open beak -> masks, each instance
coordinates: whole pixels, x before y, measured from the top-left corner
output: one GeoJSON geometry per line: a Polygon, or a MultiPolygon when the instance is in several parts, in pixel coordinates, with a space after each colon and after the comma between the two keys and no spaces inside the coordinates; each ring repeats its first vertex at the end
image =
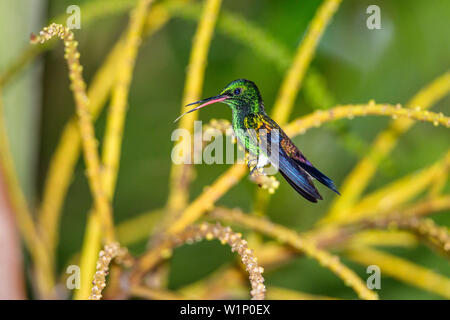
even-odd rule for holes
{"type": "Polygon", "coordinates": [[[191,103],[185,106],[197,105],[195,104],[200,104],[200,105],[184,113],[177,118],[174,122],[176,122],[182,117],[187,114],[197,110],[206,106],[214,103],[221,102],[229,98],[229,96],[225,95],[220,95],[212,97],[206,99],[191,103]]]}

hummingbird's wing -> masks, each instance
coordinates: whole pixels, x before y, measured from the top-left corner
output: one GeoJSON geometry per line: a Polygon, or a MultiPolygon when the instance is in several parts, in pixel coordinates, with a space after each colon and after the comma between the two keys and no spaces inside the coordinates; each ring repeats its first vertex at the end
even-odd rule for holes
{"type": "Polygon", "coordinates": [[[322,198],[312,182],[311,176],[289,155],[288,150],[285,150],[282,143],[285,139],[289,139],[279,126],[265,114],[254,114],[247,116],[244,120],[244,124],[247,129],[254,129],[252,130],[247,130],[247,139],[245,142],[246,149],[257,157],[262,152],[265,156],[273,161],[274,157],[266,153],[270,152],[271,148],[259,147],[257,146],[270,146],[277,138],[279,143],[271,152],[277,152],[278,163],[271,163],[277,166],[281,174],[298,193],[311,202],[317,202],[317,200],[322,198]],[[276,131],[278,136],[274,135],[276,131]]]}
{"type": "Polygon", "coordinates": [[[289,157],[295,161],[299,166],[315,179],[335,192],[335,193],[340,194],[335,186],[333,181],[321,172],[311,164],[295,145],[289,137],[285,133],[283,138],[280,142],[280,148],[286,151],[289,157]]]}

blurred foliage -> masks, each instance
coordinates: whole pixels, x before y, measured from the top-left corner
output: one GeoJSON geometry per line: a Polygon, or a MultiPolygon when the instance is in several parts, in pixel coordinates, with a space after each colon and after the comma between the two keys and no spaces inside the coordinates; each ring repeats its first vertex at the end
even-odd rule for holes
{"type": "MultiPolygon", "coordinates": [[[[438,0],[431,5],[424,1],[376,1],[344,0],[321,40],[303,86],[296,100],[290,120],[320,109],[328,109],[337,104],[361,104],[373,99],[378,103],[405,104],[418,91],[450,68],[450,42],[448,38],[450,1],[438,0]],[[377,3],[381,8],[382,30],[369,30],[366,26],[366,7],[377,3]]],[[[194,1],[184,9],[174,9],[174,17],[151,37],[143,39],[137,58],[130,90],[117,185],[113,201],[114,219],[117,225],[144,212],[165,207],[169,189],[168,182],[171,165],[171,133],[176,127],[172,121],[178,116],[192,40],[201,11],[201,5],[194,1]]],[[[279,51],[268,53],[258,45],[265,41],[256,34],[244,34],[245,30],[233,29],[233,21],[221,14],[209,51],[203,91],[205,97],[214,95],[233,79],[246,78],[257,83],[269,112],[275,101],[284,72],[288,69],[295,51],[321,1],[225,0],[222,5],[222,12],[227,12],[264,31],[279,51]],[[248,44],[251,39],[256,39],[256,45],[248,44]]],[[[307,157],[339,185],[367,150],[377,134],[386,127],[390,119],[383,117],[366,117],[338,121],[308,132],[294,140],[307,157]]],[[[45,67],[42,73],[42,88],[41,113],[39,138],[37,186],[26,186],[35,190],[35,197],[40,198],[51,157],[59,140],[62,128],[76,111],[61,47],[58,43],[54,49],[44,54],[45,67]]],[[[438,162],[449,148],[450,134],[447,127],[425,124],[415,126],[400,138],[398,145],[381,166],[365,193],[370,193],[404,176],[438,162]]],[[[99,14],[85,25],[83,10],[81,30],[75,30],[84,77],[88,84],[128,23],[128,11],[137,1],[128,1],[110,12],[99,14]]],[[[353,299],[355,294],[327,269],[321,267],[311,258],[295,257],[265,273],[266,285],[286,288],[317,295],[353,299]]],[[[92,201],[85,175],[85,166],[80,157],[64,206],[58,248],[57,272],[62,273],[68,263],[81,249],[87,217],[92,201]]],[[[221,267],[232,265],[236,257],[215,241],[180,247],[175,250],[171,259],[167,285],[170,290],[175,290],[199,280],[221,267]]],[[[310,230],[326,212],[335,195],[321,188],[325,200],[316,205],[302,199],[283,181],[268,205],[267,215],[270,220],[300,232],[310,230]]],[[[421,244],[413,247],[391,246],[378,248],[450,277],[448,260],[421,244]]],[[[429,299],[442,297],[404,283],[382,273],[382,289],[377,291],[382,299],[429,299]]],[[[256,186],[245,178],[218,201],[219,205],[250,212],[256,186]]],[[[225,170],[223,165],[196,165],[196,173],[189,193],[193,200],[225,170]]],[[[61,17],[69,5],[78,4],[83,8],[89,1],[49,0],[47,17],[61,17]]],[[[200,117],[205,123],[213,118],[231,118],[228,108],[215,106],[201,112],[200,117]]],[[[105,129],[107,112],[103,111],[95,125],[96,135],[101,144],[105,129]]],[[[450,114],[450,96],[448,94],[433,107],[432,111],[450,114]]],[[[343,257],[343,262],[363,279],[367,279],[366,268],[343,257]]],[[[439,225],[450,226],[449,209],[432,216],[439,225]]],[[[141,255],[149,244],[145,240],[127,247],[133,255],[141,255]]],[[[31,29],[16,35],[27,39],[31,29]]],[[[448,193],[450,188],[447,181],[443,194],[448,193]]],[[[26,147],[34,148],[34,142],[26,147]]]]}

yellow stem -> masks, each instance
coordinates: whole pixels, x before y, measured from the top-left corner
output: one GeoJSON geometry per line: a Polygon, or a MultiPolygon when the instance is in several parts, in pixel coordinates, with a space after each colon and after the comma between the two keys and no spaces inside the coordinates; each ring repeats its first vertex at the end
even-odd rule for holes
{"type": "Polygon", "coordinates": [[[122,143],[124,124],[132,74],[141,40],[142,33],[148,8],[154,0],[140,0],[136,10],[132,11],[130,24],[128,28],[123,49],[123,53],[118,62],[117,66],[117,74],[111,100],[107,121],[102,153],[102,161],[103,167],[102,178],[105,191],[110,199],[114,192],[120,157],[120,148],[122,143]]]}
{"type": "Polygon", "coordinates": [[[279,287],[271,286],[267,286],[267,296],[269,300],[337,300],[337,298],[316,295],[302,292],[295,290],[279,287]]]}
{"type": "MultiPolygon", "coordinates": [[[[70,183],[72,178],[73,170],[77,162],[81,146],[81,138],[76,118],[72,118],[66,125],[54,154],[50,162],[49,170],[44,185],[43,198],[39,212],[40,224],[51,252],[54,252],[58,241],[58,231],[61,212],[64,200],[70,183]]],[[[89,109],[92,115],[93,121],[97,118],[107,98],[109,92],[114,82],[117,64],[123,51],[123,41],[119,41],[111,52],[102,66],[97,72],[88,91],[89,109]]]]}
{"type": "Polygon", "coordinates": [[[92,280],[96,269],[91,267],[97,263],[98,254],[101,249],[102,232],[98,227],[101,223],[99,216],[95,214],[95,211],[91,210],[88,215],[88,219],[84,234],[79,263],[81,272],[80,281],[80,289],[76,290],[72,299],[79,300],[87,300],[91,292],[92,284],[92,280]]]}
{"type": "Polygon", "coordinates": [[[84,157],[87,169],[86,173],[96,209],[101,219],[102,226],[104,229],[105,237],[108,242],[113,241],[114,237],[114,229],[111,209],[109,201],[102,187],[100,169],[100,163],[97,146],[97,142],[90,112],[88,108],[88,98],[86,94],[86,85],[82,76],[82,67],[79,62],[79,53],[77,49],[78,44],[74,39],[73,32],[61,25],[52,24],[41,31],[39,36],[32,37],[32,41],[36,43],[39,42],[43,43],[56,36],[64,41],[65,49],[65,56],[69,69],[69,78],[71,82],[71,90],[73,91],[78,119],[78,123],[81,136],[84,157]]]}
{"type": "MultiPolygon", "coordinates": [[[[361,220],[356,223],[351,223],[340,227],[341,241],[345,241],[348,238],[352,237],[352,235],[362,230],[371,229],[385,229],[389,231],[406,230],[418,236],[447,256],[450,254],[450,236],[447,227],[442,227],[435,224],[433,220],[421,218],[417,216],[406,216],[400,212],[394,212],[386,216],[384,216],[361,220]]],[[[383,241],[386,239],[380,239],[383,241]]]]}
{"type": "Polygon", "coordinates": [[[250,293],[253,300],[264,300],[266,290],[264,284],[264,279],[262,275],[264,269],[260,267],[252,250],[248,248],[246,240],[241,239],[243,235],[234,232],[228,227],[223,227],[218,223],[214,225],[205,222],[199,225],[191,225],[177,233],[173,234],[155,247],[144,254],[139,260],[134,272],[131,277],[131,281],[132,285],[138,285],[143,275],[154,267],[161,259],[170,257],[172,253],[172,249],[185,243],[189,244],[196,241],[217,239],[223,244],[227,244],[231,247],[232,251],[238,253],[245,268],[249,275],[250,284],[252,289],[250,293]]]}
{"type": "Polygon", "coordinates": [[[360,298],[365,299],[378,299],[377,294],[368,289],[365,284],[354,271],[350,269],[340,262],[339,257],[331,254],[319,248],[313,243],[299,236],[299,234],[288,228],[273,223],[268,220],[252,215],[244,214],[237,210],[230,210],[216,209],[210,214],[214,219],[218,219],[222,221],[243,226],[250,229],[271,237],[282,243],[287,244],[305,254],[316,260],[323,266],[329,269],[339,277],[357,293],[360,298]]]}
{"type": "MultiPolygon", "coordinates": [[[[147,239],[152,232],[152,230],[166,210],[162,209],[156,209],[136,216],[121,223],[117,226],[116,231],[119,241],[124,245],[131,245],[147,239]]],[[[429,199],[413,204],[406,208],[396,211],[397,214],[407,217],[415,216],[420,217],[444,210],[450,209],[450,196],[444,196],[440,197],[429,199]]],[[[312,230],[307,233],[307,237],[316,242],[316,237],[320,238],[324,234],[328,232],[328,228],[312,230]]],[[[337,226],[333,226],[333,230],[337,230],[337,226]]]]}
{"type": "MultiPolygon", "coordinates": [[[[391,123],[389,128],[382,132],[378,135],[366,157],[361,160],[346,178],[340,188],[342,196],[335,200],[326,216],[329,221],[344,217],[351,212],[351,207],[357,202],[374,175],[380,162],[393,150],[399,137],[413,125],[413,121],[409,119],[400,119],[391,123]]],[[[407,106],[409,108],[414,108],[418,107],[424,110],[429,108],[436,102],[446,95],[450,90],[450,72],[447,72],[433,81],[433,82],[424,88],[411,99],[407,106]]]]}
{"type": "Polygon", "coordinates": [[[450,195],[446,195],[448,196],[443,196],[430,199],[423,201],[411,206],[411,207],[402,211],[402,215],[407,216],[423,216],[428,214],[432,212],[435,212],[450,209],[450,195]]]}
{"type": "Polygon", "coordinates": [[[235,164],[223,174],[210,186],[206,188],[204,192],[185,209],[180,217],[168,226],[167,233],[172,234],[180,231],[197,220],[200,216],[213,207],[214,203],[242,178],[247,171],[246,165],[242,164],[235,164]]]}
{"type": "MultiPolygon", "coordinates": [[[[446,169],[450,162],[450,151],[448,151],[444,158],[430,166],[416,173],[411,174],[401,178],[369,194],[359,201],[351,210],[352,212],[346,216],[346,218],[342,220],[338,218],[332,222],[337,224],[342,223],[346,223],[358,220],[364,217],[379,215],[389,212],[397,208],[401,205],[412,199],[420,193],[426,188],[433,184],[437,175],[441,174],[445,175],[446,169]]],[[[329,222],[326,218],[323,223],[329,222]]]]}
{"type": "Polygon", "coordinates": [[[411,238],[411,234],[408,236],[403,232],[395,230],[374,230],[359,232],[370,227],[366,221],[389,221],[388,218],[403,219],[406,221],[413,218],[417,219],[434,213],[450,209],[450,196],[443,196],[431,199],[427,199],[410,205],[406,207],[387,212],[382,212],[375,217],[368,219],[364,215],[358,218],[353,221],[340,224],[326,225],[303,233],[304,237],[313,242],[320,247],[327,247],[331,245],[338,245],[347,240],[350,236],[354,240],[358,239],[363,242],[378,245],[390,245],[417,244],[417,237],[411,238]]]}
{"type": "MultiPolygon", "coordinates": [[[[123,48],[123,54],[118,60],[118,71],[112,95],[112,101],[108,115],[102,156],[103,156],[101,180],[102,186],[108,200],[112,201],[119,166],[120,152],[120,148],[122,141],[124,123],[130,83],[143,29],[148,8],[153,0],[140,0],[136,8],[131,13],[130,22],[125,37],[123,48]]],[[[91,239],[88,235],[81,254],[83,262],[87,263],[82,265],[82,278],[86,280],[81,284],[89,288],[92,286],[88,280],[91,279],[95,269],[95,265],[94,258],[99,252],[91,250],[90,246],[94,246],[93,241],[99,241],[95,246],[98,249],[102,245],[98,238],[91,239]]],[[[101,229],[101,225],[97,219],[91,218],[88,221],[88,227],[91,233],[95,236],[101,229]]],[[[86,299],[90,290],[84,289],[77,291],[75,299],[86,299]]]]}
{"type": "Polygon", "coordinates": [[[133,296],[150,300],[182,300],[188,298],[184,296],[177,293],[171,292],[166,290],[150,288],[150,287],[139,285],[135,285],[137,286],[132,286],[130,289],[130,294],[133,296]]]}
{"type": "Polygon", "coordinates": [[[433,220],[429,219],[419,219],[414,217],[412,218],[400,218],[396,221],[390,222],[389,227],[393,226],[401,229],[405,229],[411,231],[416,234],[428,241],[432,245],[439,250],[443,252],[446,256],[450,256],[450,236],[448,228],[436,225],[433,220]]]}
{"type": "Polygon", "coordinates": [[[357,243],[363,245],[373,246],[380,247],[394,247],[401,248],[399,247],[412,248],[417,247],[419,243],[418,237],[410,232],[401,230],[368,230],[355,234],[352,238],[352,243],[357,243]]]}
{"type": "MultiPolygon", "coordinates": [[[[195,35],[188,65],[185,85],[181,109],[183,113],[186,104],[199,100],[202,90],[206,65],[207,57],[214,29],[222,0],[207,0],[195,35]]],[[[170,180],[170,190],[167,204],[170,212],[175,213],[185,207],[188,201],[188,187],[191,179],[192,171],[192,167],[187,164],[188,160],[184,164],[172,165],[170,180]]],[[[198,113],[192,113],[182,118],[179,125],[179,128],[187,130],[192,133],[193,131],[194,121],[198,118],[198,113]]],[[[188,142],[183,140],[183,155],[186,159],[190,159],[191,155],[186,151],[191,150],[191,146],[188,142]]]]}
{"type": "MultiPolygon", "coordinates": [[[[62,206],[70,183],[74,168],[80,152],[81,140],[76,118],[72,118],[66,125],[55,152],[50,162],[49,170],[44,185],[43,200],[39,212],[40,226],[43,230],[43,234],[53,256],[56,245],[58,241],[58,230],[62,206]]],[[[94,120],[98,117],[106,101],[111,88],[115,82],[119,61],[126,52],[124,48],[125,42],[123,35],[111,51],[103,64],[96,73],[88,90],[89,109],[94,120]]],[[[157,31],[167,20],[167,12],[159,10],[152,10],[149,13],[146,21],[145,30],[146,35],[150,35],[157,31]]],[[[158,4],[159,9],[163,4],[158,4]]]]}
{"type": "Polygon", "coordinates": [[[39,294],[43,298],[54,298],[54,273],[53,266],[50,262],[44,242],[40,236],[24,195],[17,176],[13,158],[10,150],[7,130],[4,117],[2,96],[0,90],[0,169],[5,185],[5,189],[17,220],[17,224],[23,238],[25,245],[29,251],[33,261],[36,275],[36,288],[39,294]]]}
{"type": "MultiPolygon", "coordinates": [[[[184,295],[196,300],[216,300],[220,299],[235,298],[237,294],[240,298],[245,299],[248,291],[246,288],[245,293],[242,289],[246,284],[246,280],[241,268],[238,266],[232,265],[234,266],[224,266],[215,271],[206,278],[190,284],[180,289],[179,292],[184,295]],[[232,297],[230,293],[234,293],[232,297]]],[[[257,261],[260,261],[259,256],[257,261]]]]}
{"type": "Polygon", "coordinates": [[[442,169],[440,172],[436,172],[433,183],[430,187],[428,194],[429,197],[431,198],[439,196],[446,185],[447,182],[449,177],[450,171],[450,157],[448,157],[448,161],[447,161],[443,164],[442,169]]]}
{"type": "Polygon", "coordinates": [[[300,88],[307,69],[314,55],[318,43],[326,27],[337,10],[341,0],[325,0],[321,5],[310,24],[307,33],[298,48],[293,63],[286,76],[283,82],[272,112],[273,119],[281,125],[283,125],[288,119],[290,114],[298,92],[300,88]]]}
{"type": "Polygon", "coordinates": [[[402,118],[397,121],[415,121],[429,122],[436,126],[441,125],[450,128],[450,118],[440,113],[431,112],[418,107],[414,109],[406,108],[402,108],[399,104],[395,106],[387,104],[376,104],[372,100],[367,104],[349,105],[337,106],[325,111],[320,110],[295,120],[285,127],[287,135],[293,136],[304,133],[308,129],[312,127],[318,127],[327,122],[346,118],[349,119],[356,117],[371,115],[386,116],[392,117],[393,119],[402,118]]]}
{"type": "Polygon", "coordinates": [[[381,269],[381,274],[390,276],[408,284],[410,284],[441,296],[450,299],[450,279],[431,270],[415,264],[406,260],[381,251],[376,250],[369,247],[361,247],[357,246],[346,251],[346,256],[350,259],[365,266],[372,265],[376,265],[381,269]]]}

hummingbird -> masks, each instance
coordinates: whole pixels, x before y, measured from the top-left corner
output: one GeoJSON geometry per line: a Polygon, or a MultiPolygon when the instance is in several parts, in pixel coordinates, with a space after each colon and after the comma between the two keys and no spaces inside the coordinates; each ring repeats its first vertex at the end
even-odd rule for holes
{"type": "MultiPolygon", "coordinates": [[[[258,159],[250,174],[255,170],[270,164],[274,165],[289,184],[302,196],[313,203],[323,199],[313,183],[314,179],[326,186],[340,195],[333,181],[313,166],[300,151],[277,123],[266,114],[263,101],[258,88],[254,82],[244,79],[239,79],[233,81],[226,86],[219,95],[191,103],[186,106],[199,105],[178,117],[175,122],[185,115],[211,104],[221,102],[229,106],[232,111],[232,127],[238,141],[250,155],[258,159]],[[261,145],[267,145],[274,140],[276,148],[262,148],[261,145]],[[274,157],[278,163],[274,163],[274,157]]],[[[250,160],[249,167],[254,162],[250,160]]]]}

